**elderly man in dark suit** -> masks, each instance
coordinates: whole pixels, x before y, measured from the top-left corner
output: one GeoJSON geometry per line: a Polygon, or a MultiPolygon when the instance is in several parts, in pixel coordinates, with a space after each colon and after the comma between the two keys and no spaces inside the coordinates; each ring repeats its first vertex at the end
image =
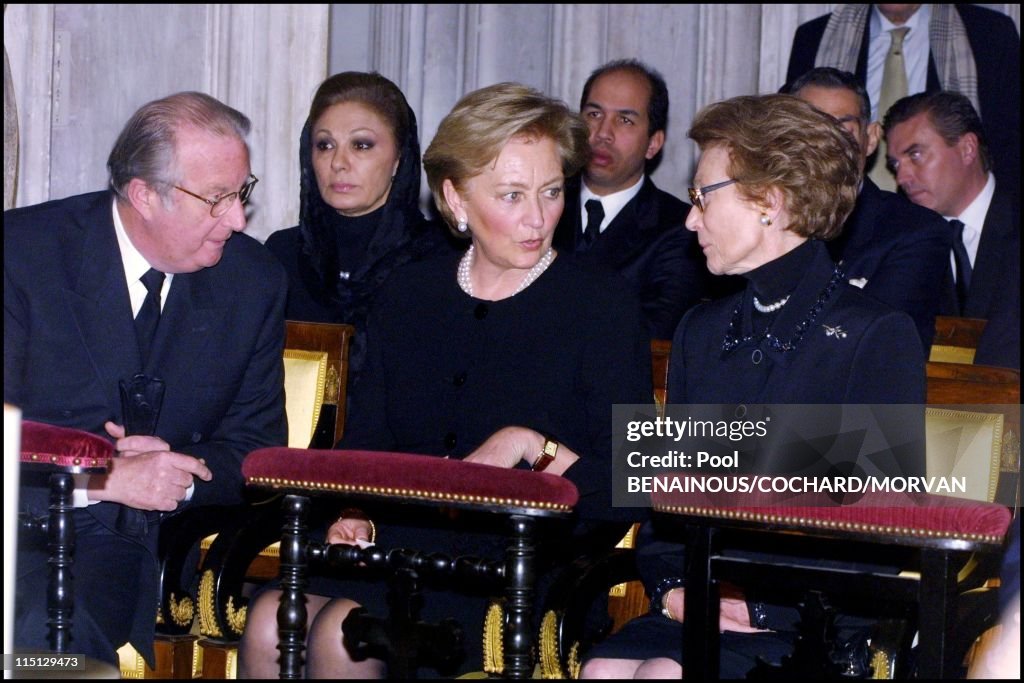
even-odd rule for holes
{"type": "MultiPolygon", "coordinates": [[[[116,663],[116,649],[128,640],[152,662],[155,605],[158,601],[155,551],[161,518],[189,506],[240,501],[242,492],[241,460],[252,449],[286,442],[282,359],[286,281],[282,267],[257,241],[237,233],[246,227],[245,202],[254,185],[245,138],[250,126],[247,117],[205,94],[183,92],[142,106],[125,126],[108,159],[111,189],[4,212],[4,401],[20,406],[25,418],[113,437],[120,456],[106,475],[81,478],[75,489],[77,541],[71,651],[116,663]],[[165,391],[154,434],[126,434],[118,383],[139,374],[164,382],[165,391]]],[[[46,550],[26,541],[19,550],[16,640],[18,647],[46,649],[46,550]]],[[[21,507],[37,513],[46,510],[48,489],[36,480],[22,481],[21,507]]]]}
{"type": "MultiPolygon", "coordinates": [[[[1009,16],[975,4],[953,4],[855,4],[841,5],[832,13],[800,25],[794,38],[786,80],[792,81],[814,66],[830,66],[855,73],[861,84],[866,86],[874,105],[878,107],[886,53],[891,45],[885,29],[920,24],[906,35],[902,50],[908,76],[906,95],[943,90],[957,91],[968,97],[979,112],[992,146],[996,175],[1019,197],[1020,172],[1020,36],[1009,16]]],[[[880,111],[871,118],[880,122],[886,111],[880,111]]]]}
{"type": "MultiPolygon", "coordinates": [[[[939,309],[939,293],[948,267],[947,263],[953,235],[951,226],[935,212],[914,204],[898,194],[879,189],[870,178],[864,176],[853,211],[844,223],[841,235],[827,243],[832,258],[841,264],[849,281],[877,299],[913,316],[927,358],[935,331],[935,319],[939,309]]],[[[853,74],[828,67],[819,67],[809,71],[783,89],[835,118],[853,135],[858,147],[862,173],[868,158],[877,147],[880,135],[880,125],[870,120],[870,103],[866,92],[853,74]]]]}
{"type": "Polygon", "coordinates": [[[581,113],[590,130],[591,160],[580,176],[567,183],[565,208],[554,239],[556,249],[618,273],[635,286],[640,297],[647,328],[653,338],[670,338],[683,313],[704,295],[705,265],[695,238],[682,226],[691,206],[657,188],[644,171],[658,156],[664,144],[668,112],[668,91],[660,74],[636,60],[618,60],[598,68],[588,78],[581,97],[581,113]]]}
{"type": "Polygon", "coordinates": [[[888,143],[889,163],[903,192],[915,203],[937,211],[955,226],[952,252],[948,255],[947,278],[940,309],[940,314],[987,319],[975,358],[975,363],[1020,368],[1020,252],[1019,201],[999,175],[993,173],[990,153],[982,123],[969,100],[959,93],[939,92],[913,95],[896,102],[882,122],[888,143]]]}

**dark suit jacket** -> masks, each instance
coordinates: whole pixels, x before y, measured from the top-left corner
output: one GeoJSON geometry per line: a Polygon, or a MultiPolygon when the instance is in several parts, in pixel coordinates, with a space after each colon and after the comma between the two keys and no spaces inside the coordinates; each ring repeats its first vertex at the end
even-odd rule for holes
{"type": "Polygon", "coordinates": [[[879,189],[870,178],[865,177],[854,211],[846,221],[841,235],[827,245],[833,260],[840,262],[849,280],[865,279],[864,292],[896,309],[906,312],[914,319],[927,357],[935,331],[935,318],[939,310],[941,288],[949,270],[949,256],[953,238],[952,227],[940,215],[926,208],[916,205],[899,195],[879,189]]]}
{"type": "Polygon", "coordinates": [[[615,272],[634,285],[641,302],[645,322],[652,338],[670,339],[683,313],[702,297],[705,289],[706,265],[695,236],[684,225],[690,206],[670,194],[658,189],[649,177],[645,179],[639,192],[614,218],[589,250],[577,251],[582,234],[579,201],[579,176],[567,183],[565,208],[555,234],[554,247],[564,253],[572,253],[584,263],[596,264],[615,272]]]}
{"type": "Polygon", "coordinates": [[[975,359],[975,363],[1020,368],[1020,252],[1019,203],[1008,191],[1001,190],[999,181],[986,216],[972,274],[970,290],[963,311],[958,306],[952,281],[952,271],[947,259],[947,282],[941,307],[941,314],[987,319],[988,322],[981,337],[975,359]]]}
{"type": "MultiPolygon", "coordinates": [[[[130,302],[112,218],[112,193],[98,192],[4,212],[4,400],[22,408],[24,418],[104,434],[103,421],[123,422],[117,381],[141,371],[130,302]]],[[[239,465],[249,450],[286,443],[283,385],[284,310],[287,286],[283,269],[257,241],[238,233],[228,241],[218,265],[194,273],[174,275],[145,373],[162,378],[167,386],[156,432],[173,450],[202,458],[214,473],[212,482],[197,481],[190,505],[239,502],[244,487],[239,465]]],[[[140,576],[139,605],[111,605],[135,621],[132,642],[142,653],[151,653],[157,588],[155,571],[140,576]]],[[[91,515],[115,535],[119,504],[99,503],[76,512],[91,515]]],[[[47,489],[23,485],[21,506],[38,512],[46,509],[47,489]]],[[[140,543],[155,552],[157,533],[149,529],[125,542],[140,543]]],[[[102,567],[75,566],[75,572],[103,571],[102,567]]]]}
{"type": "MultiPolygon", "coordinates": [[[[964,24],[977,68],[979,111],[994,160],[995,173],[1018,197],[1020,187],[1020,37],[1012,20],[1003,14],[974,4],[959,4],[955,5],[964,24]]],[[[815,65],[815,58],[830,15],[826,15],[800,25],[795,33],[786,80],[790,83],[815,65]]],[[[866,83],[869,30],[865,30],[855,74],[862,85],[866,83]]],[[[931,92],[941,89],[934,60],[931,56],[929,61],[926,91],[931,92]]]]}

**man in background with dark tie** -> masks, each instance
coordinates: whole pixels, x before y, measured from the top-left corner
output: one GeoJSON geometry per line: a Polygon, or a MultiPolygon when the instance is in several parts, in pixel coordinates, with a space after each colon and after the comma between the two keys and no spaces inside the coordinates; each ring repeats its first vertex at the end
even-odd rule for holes
{"type": "Polygon", "coordinates": [[[904,194],[913,202],[936,211],[952,223],[955,235],[949,259],[949,273],[939,314],[987,319],[975,358],[975,363],[1020,368],[1020,260],[1019,201],[993,172],[989,148],[980,119],[969,100],[958,93],[938,92],[911,96],[897,101],[885,116],[883,126],[888,143],[888,161],[904,194]]]}
{"type": "Polygon", "coordinates": [[[590,129],[591,160],[580,176],[567,182],[565,208],[554,239],[555,248],[618,273],[637,288],[648,329],[653,338],[670,339],[683,313],[703,296],[706,267],[695,236],[683,227],[690,206],[666,192],[659,190],[646,173],[664,146],[669,105],[667,88],[660,74],[635,59],[610,62],[594,71],[585,83],[580,103],[581,115],[590,129]]]}
{"type": "MultiPolygon", "coordinates": [[[[241,460],[252,449],[286,443],[282,360],[286,279],[283,269],[259,242],[238,233],[246,227],[245,203],[255,184],[245,140],[250,124],[243,114],[202,93],[180,93],[142,106],[125,126],[109,157],[110,189],[4,212],[4,400],[22,408],[24,418],[112,437],[119,454],[107,475],[76,478],[74,517],[77,539],[74,567],[74,604],[70,651],[117,664],[116,649],[128,640],[153,664],[153,640],[158,583],[156,553],[160,519],[187,506],[240,502],[242,494],[241,460]],[[131,402],[161,384],[163,392],[155,425],[130,425],[131,402]]],[[[26,537],[19,548],[15,643],[25,649],[47,649],[46,547],[26,537]]],[[[39,515],[47,510],[48,488],[43,481],[22,478],[20,509],[39,515]]]]}

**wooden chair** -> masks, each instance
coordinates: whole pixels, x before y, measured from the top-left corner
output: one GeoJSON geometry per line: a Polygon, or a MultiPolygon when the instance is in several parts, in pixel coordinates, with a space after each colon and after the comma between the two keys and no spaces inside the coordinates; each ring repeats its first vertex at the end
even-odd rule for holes
{"type": "MultiPolygon", "coordinates": [[[[910,505],[898,494],[866,494],[857,504],[838,507],[793,506],[792,499],[782,506],[747,496],[727,504],[702,500],[700,495],[654,493],[654,508],[686,543],[687,559],[684,575],[687,585],[683,663],[688,676],[696,680],[715,679],[718,674],[718,584],[724,580],[743,587],[821,591],[834,601],[875,605],[880,615],[910,606],[921,634],[916,675],[925,678],[948,678],[956,673],[966,652],[958,633],[957,611],[962,599],[956,582],[957,568],[971,552],[999,556],[1011,516],[1006,506],[928,495],[917,505],[910,505]],[[826,557],[858,547],[866,549],[900,547],[917,556],[920,570],[919,577],[816,566],[803,562],[741,560],[727,555],[729,548],[742,547],[765,535],[790,548],[802,545],[810,557],[826,557]]],[[[839,675],[839,671],[829,671],[820,651],[814,662],[782,661],[789,677],[839,675]]],[[[874,674],[892,673],[876,662],[874,674]]]]}
{"type": "Polygon", "coordinates": [[[63,654],[75,652],[71,636],[73,596],[73,556],[76,539],[72,500],[74,474],[101,474],[106,472],[115,453],[113,446],[108,440],[88,432],[26,420],[21,424],[20,463],[23,480],[26,474],[39,473],[47,475],[50,488],[48,515],[39,517],[26,512],[19,512],[19,525],[25,532],[46,534],[48,541],[50,574],[47,595],[49,638],[52,652],[63,654]]]}
{"type": "Polygon", "coordinates": [[[983,319],[965,318],[946,316],[936,316],[936,332],[931,349],[929,361],[969,364],[973,363],[981,335],[987,322],[983,319]]]}
{"type": "MultiPolygon", "coordinates": [[[[923,677],[946,677],[958,673],[970,643],[996,618],[993,593],[979,592],[980,580],[965,581],[966,571],[977,557],[989,558],[989,576],[1000,555],[1011,512],[1019,504],[1020,410],[1019,371],[969,365],[931,362],[927,363],[928,423],[937,420],[986,420],[1000,425],[989,430],[994,444],[985,449],[982,467],[994,467],[993,483],[981,497],[981,501],[1002,500],[1003,504],[925,494],[912,505],[898,495],[869,493],[854,504],[838,507],[806,506],[788,499],[783,505],[751,494],[726,501],[689,493],[655,493],[652,501],[660,522],[680,534],[687,546],[684,666],[688,678],[715,678],[718,673],[718,584],[725,580],[744,587],[816,589],[856,604],[877,604],[882,615],[896,605],[914,615],[921,636],[916,675],[923,677]],[[728,556],[727,551],[766,537],[778,539],[772,543],[798,548],[805,543],[808,557],[827,557],[832,553],[860,546],[869,555],[872,548],[901,548],[916,558],[919,573],[894,575],[813,566],[800,562],[739,560],[728,556]],[[987,453],[998,453],[995,462],[987,453]]],[[[830,673],[823,653],[809,646],[801,653],[820,660],[812,669],[795,657],[784,661],[785,676],[818,676],[830,673]]],[[[907,672],[903,657],[875,646],[873,665],[877,678],[907,672]]],[[[929,475],[945,475],[930,464],[938,444],[929,437],[929,475]]]]}
{"type": "Polygon", "coordinates": [[[536,538],[545,520],[568,519],[579,497],[575,487],[568,479],[540,472],[501,469],[468,462],[408,454],[358,451],[322,451],[273,448],[254,451],[246,459],[242,471],[249,486],[287,494],[283,503],[285,520],[282,532],[281,569],[282,599],[278,614],[282,678],[297,678],[303,661],[306,616],[304,590],[309,565],[360,568],[390,577],[388,585],[391,612],[386,618],[357,611],[342,625],[346,638],[355,643],[367,642],[388,648],[389,673],[393,678],[414,677],[422,652],[436,652],[442,642],[456,640],[451,624],[423,624],[418,618],[417,598],[419,581],[443,582],[454,587],[464,582],[490,584],[493,595],[504,596],[504,613],[488,617],[485,638],[486,672],[511,678],[528,678],[534,670],[531,625],[533,597],[540,568],[535,552],[536,538]],[[510,542],[503,558],[450,557],[427,549],[319,545],[308,541],[306,518],[312,497],[334,496],[339,507],[349,502],[359,507],[378,505],[408,511],[410,517],[422,518],[422,507],[476,511],[495,515],[495,529],[506,529],[510,542]]]}
{"type": "MultiPolygon", "coordinates": [[[[160,550],[162,586],[157,625],[156,669],[149,668],[135,650],[128,645],[120,652],[122,675],[135,678],[234,678],[237,644],[244,626],[246,600],[242,593],[246,580],[264,581],[277,575],[279,562],[280,515],[278,499],[254,502],[250,505],[196,509],[172,519],[161,528],[160,550]],[[190,588],[197,561],[200,576],[198,594],[190,588]],[[193,549],[200,538],[198,562],[193,549]],[[197,615],[199,635],[194,634],[197,615]]],[[[348,356],[354,329],[351,325],[290,321],[286,321],[286,338],[283,356],[290,444],[320,448],[331,448],[343,434],[347,396],[348,356]]]]}
{"type": "MultiPolygon", "coordinates": [[[[254,503],[245,514],[219,534],[206,553],[200,569],[199,610],[204,677],[216,676],[234,678],[237,668],[237,644],[244,629],[247,600],[242,594],[246,582],[263,582],[278,575],[280,562],[280,531],[282,522],[280,495],[254,503]]],[[[289,399],[289,445],[296,444],[302,448],[331,449],[343,434],[346,410],[350,345],[356,330],[352,325],[287,321],[286,349],[284,353],[286,373],[286,398],[290,387],[298,400],[289,399]],[[301,405],[312,390],[320,406],[311,410],[301,405]],[[318,366],[316,382],[310,382],[309,363],[318,366]],[[293,414],[308,415],[313,419],[304,422],[293,418],[293,414]],[[289,375],[306,378],[305,383],[289,381],[289,375]]]]}
{"type": "MultiPolygon", "coordinates": [[[[989,428],[988,434],[999,438],[985,453],[998,452],[999,457],[995,467],[999,494],[987,492],[982,501],[1019,501],[1019,454],[1020,450],[1019,371],[971,365],[929,362],[927,366],[927,422],[943,424],[949,433],[950,411],[956,419],[991,421],[998,417],[999,429],[989,428]]],[[[822,529],[836,528],[870,533],[834,534],[835,545],[847,545],[856,541],[865,545],[894,543],[914,547],[925,559],[927,577],[923,583],[916,575],[892,590],[910,601],[916,594],[931,605],[921,619],[948,618],[951,603],[981,602],[976,588],[970,596],[952,598],[950,592],[981,584],[980,580],[956,582],[958,570],[962,565],[972,566],[964,559],[973,551],[991,557],[998,556],[1003,516],[998,505],[982,509],[982,514],[996,521],[993,533],[986,533],[976,538],[960,528],[921,531],[917,537],[910,530],[904,538],[893,532],[888,537],[873,535],[877,528],[839,521],[823,525],[822,529]],[[945,585],[951,572],[955,588],[945,585]],[[935,600],[943,607],[934,610],[935,600]]],[[[566,598],[558,605],[569,615],[554,623],[561,627],[557,630],[561,671],[576,675],[581,655],[576,635],[580,632],[579,621],[588,601],[604,586],[634,578],[631,550],[620,550],[603,561],[581,570],[577,582],[583,590],[573,590],[576,586],[564,586],[566,598]]],[[[803,527],[799,517],[783,517],[776,512],[758,517],[763,511],[732,514],[732,509],[721,517],[715,517],[706,508],[694,514],[695,507],[669,499],[660,501],[657,508],[670,514],[658,516],[685,522],[674,521],[677,529],[692,521],[700,533],[717,534],[719,528],[731,527],[734,516],[746,532],[812,537],[827,545],[819,529],[803,527]]],[[[660,387],[663,402],[671,344],[664,340],[651,344],[656,396],[660,387]]],[[[963,621],[964,632],[977,633],[992,614],[982,606],[981,616],[963,621]]],[[[895,654],[880,651],[876,656],[879,673],[886,665],[890,674],[897,669],[895,654]]],[[[789,571],[776,567],[766,573],[763,567],[751,572],[776,577],[789,571]]],[[[944,648],[961,652],[965,644],[944,640],[939,644],[944,648]]],[[[709,571],[713,548],[707,540],[708,564],[701,559],[701,569],[709,571]]],[[[799,587],[807,577],[794,569],[792,584],[799,587]]],[[[631,616],[639,616],[647,607],[647,601],[633,602],[640,607],[631,616]]],[[[869,588],[858,597],[865,600],[878,594],[869,588]]],[[[849,580],[848,575],[830,579],[841,586],[849,580]]],[[[933,438],[946,438],[929,435],[929,449],[935,450],[942,443],[932,443],[933,438]]],[[[961,503],[954,501],[948,508],[957,511],[961,503]]],[[[992,466],[992,458],[987,456],[982,466],[992,466]]],[[[976,439],[986,435],[984,430],[976,429],[976,439]]],[[[928,474],[946,475],[952,472],[932,472],[928,474]]],[[[701,666],[711,667],[709,657],[701,666]]],[[[749,577],[737,575],[735,581],[749,577]]],[[[721,557],[716,551],[714,563],[721,557]]]]}
{"type": "Polygon", "coordinates": [[[1016,509],[1020,501],[1020,371],[1008,368],[929,361],[926,366],[927,382],[928,476],[943,476],[957,472],[976,480],[986,480],[988,484],[976,490],[970,497],[990,502],[998,501],[1016,509]]]}

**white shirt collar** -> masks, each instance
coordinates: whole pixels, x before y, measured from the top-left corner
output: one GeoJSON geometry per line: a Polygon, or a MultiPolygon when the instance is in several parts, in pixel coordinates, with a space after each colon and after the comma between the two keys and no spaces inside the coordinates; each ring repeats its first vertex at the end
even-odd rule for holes
{"type": "Polygon", "coordinates": [[[972,265],[975,261],[982,231],[987,213],[994,195],[995,183],[995,176],[989,171],[986,184],[971,203],[963,210],[959,216],[944,216],[948,220],[955,218],[960,220],[964,225],[963,241],[969,255],[972,265]]]}
{"type": "Polygon", "coordinates": [[[601,201],[604,214],[600,230],[604,231],[626,204],[638,194],[646,177],[643,173],[634,185],[622,190],[603,196],[598,196],[588,188],[585,181],[581,182],[580,207],[582,224],[585,228],[587,220],[585,205],[588,200],[597,199],[601,201]]]}
{"type": "Polygon", "coordinates": [[[895,28],[904,27],[911,29],[907,35],[908,39],[915,29],[922,26],[927,27],[929,26],[931,15],[931,9],[929,4],[922,4],[922,6],[910,16],[906,22],[898,26],[885,17],[877,7],[873,5],[870,20],[872,23],[870,27],[871,35],[878,35],[882,32],[887,32],[895,28]]]}
{"type": "MultiPolygon", "coordinates": [[[[147,292],[140,278],[152,267],[132,243],[128,236],[118,210],[118,203],[115,197],[112,208],[113,221],[126,281],[132,305],[133,316],[137,314],[146,296],[147,292]]],[[[161,308],[166,301],[173,274],[167,273],[161,292],[161,308]]]]}

